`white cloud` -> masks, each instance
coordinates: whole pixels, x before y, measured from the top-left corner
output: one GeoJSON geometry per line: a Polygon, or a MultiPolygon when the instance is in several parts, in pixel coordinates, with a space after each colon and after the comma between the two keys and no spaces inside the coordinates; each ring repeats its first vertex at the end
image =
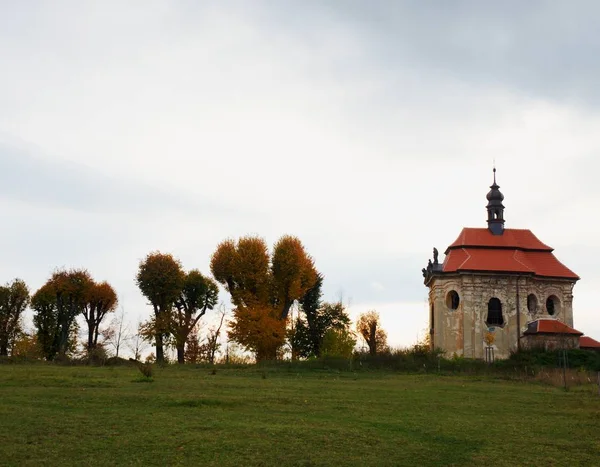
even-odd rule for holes
{"type": "MultiPolygon", "coordinates": [[[[531,75],[519,82],[519,74],[488,74],[490,63],[461,35],[450,37],[449,61],[443,61],[418,31],[424,17],[395,6],[376,33],[367,23],[383,6],[349,17],[359,6],[337,9],[314,4],[293,13],[267,3],[187,4],[145,1],[143,8],[111,2],[65,2],[51,5],[3,5],[0,10],[0,151],[9,146],[29,153],[53,168],[71,160],[88,169],[88,179],[78,171],[60,177],[33,171],[15,183],[10,174],[0,174],[0,206],[5,214],[0,239],[6,248],[0,266],[1,282],[18,275],[37,288],[56,265],[86,266],[98,278],[111,280],[124,298],[126,312],[141,317],[149,312],[133,281],[138,261],[153,248],[175,253],[187,267],[207,271],[210,255],[220,240],[250,233],[261,234],[272,245],[284,232],[299,235],[325,275],[326,297],[340,295],[384,311],[391,342],[409,345],[426,325],[427,311],[414,303],[427,294],[420,272],[435,245],[442,253],[464,226],[485,226],[485,198],[494,158],[505,197],[507,227],[531,228],[541,240],[555,247],[557,256],[583,277],[575,289],[575,322],[585,324],[583,331],[600,339],[594,295],[599,280],[590,257],[598,256],[600,225],[592,216],[600,194],[594,175],[600,167],[600,113],[592,103],[554,97],[589,92],[589,88],[558,80],[550,92],[553,75],[532,64],[531,75]],[[388,26],[402,26],[422,41],[397,38],[388,26]],[[463,59],[468,51],[474,62],[463,59]]],[[[490,58],[522,64],[522,57],[507,57],[501,53],[524,41],[521,31],[506,31],[496,19],[479,11],[474,16],[489,28],[490,58]]],[[[448,35],[461,29],[447,26],[448,35]]],[[[446,19],[458,21],[453,10],[446,19]]],[[[8,156],[0,152],[0,167],[8,156]]],[[[433,35],[428,41],[447,41],[433,35]]]]}

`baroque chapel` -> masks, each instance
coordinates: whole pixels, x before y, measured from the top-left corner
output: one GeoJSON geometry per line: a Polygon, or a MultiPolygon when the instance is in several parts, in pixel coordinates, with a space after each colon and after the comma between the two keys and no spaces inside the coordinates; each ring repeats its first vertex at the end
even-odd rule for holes
{"type": "Polygon", "coordinates": [[[433,258],[422,271],[425,285],[429,288],[429,328],[432,347],[444,350],[447,354],[482,359],[487,357],[486,352],[493,348],[495,358],[506,358],[514,351],[537,338],[547,341],[558,335],[572,338],[570,346],[577,347],[581,333],[573,329],[573,289],[579,277],[556,258],[551,247],[541,242],[530,230],[505,228],[503,196],[496,182],[496,171],[494,167],[494,180],[487,195],[487,228],[463,228],[456,240],[446,248],[443,264],[438,261],[438,252],[434,247],[433,258]]]}

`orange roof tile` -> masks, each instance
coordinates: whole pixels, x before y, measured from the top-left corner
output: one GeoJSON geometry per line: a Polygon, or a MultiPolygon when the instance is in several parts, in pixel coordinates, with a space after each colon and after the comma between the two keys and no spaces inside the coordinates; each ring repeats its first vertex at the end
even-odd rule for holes
{"type": "Polygon", "coordinates": [[[600,349],[600,342],[597,341],[587,336],[581,336],[579,340],[580,346],[580,348],[587,348],[600,349]]]}
{"type": "Polygon", "coordinates": [[[565,278],[575,280],[580,279],[577,275],[558,260],[552,252],[552,248],[542,243],[530,230],[512,229],[506,229],[502,235],[494,235],[486,228],[464,228],[456,241],[447,248],[442,271],[447,272],[475,271],[531,274],[543,277],[565,278]]]}
{"type": "Polygon", "coordinates": [[[565,266],[550,252],[531,252],[512,249],[459,248],[450,250],[447,254],[443,266],[442,272],[480,271],[485,272],[504,272],[530,274],[545,277],[565,278],[577,280],[580,278],[576,274],[565,266]]]}
{"type": "Polygon", "coordinates": [[[527,329],[523,334],[561,334],[584,335],[579,331],[575,330],[564,323],[555,319],[539,319],[529,323],[527,329]]]}
{"type": "Polygon", "coordinates": [[[511,248],[531,250],[553,251],[553,249],[539,240],[530,230],[524,229],[505,229],[503,235],[494,235],[486,228],[463,228],[459,236],[447,249],[458,247],[481,247],[504,248],[511,248]]]}

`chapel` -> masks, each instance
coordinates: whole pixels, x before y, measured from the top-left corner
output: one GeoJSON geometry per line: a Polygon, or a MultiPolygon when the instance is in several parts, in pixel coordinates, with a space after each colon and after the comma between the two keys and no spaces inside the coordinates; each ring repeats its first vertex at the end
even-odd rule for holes
{"type": "Polygon", "coordinates": [[[422,271],[425,285],[429,288],[429,318],[430,340],[432,347],[444,350],[447,354],[479,359],[487,358],[491,349],[495,358],[507,358],[511,352],[532,344],[550,346],[560,341],[577,348],[581,334],[573,328],[573,288],[580,277],[556,258],[551,247],[539,240],[530,230],[505,228],[504,197],[496,180],[496,168],[493,169],[494,180],[487,195],[487,228],[463,228],[455,241],[446,248],[444,262],[439,262],[437,249],[433,249],[433,258],[422,271]]]}

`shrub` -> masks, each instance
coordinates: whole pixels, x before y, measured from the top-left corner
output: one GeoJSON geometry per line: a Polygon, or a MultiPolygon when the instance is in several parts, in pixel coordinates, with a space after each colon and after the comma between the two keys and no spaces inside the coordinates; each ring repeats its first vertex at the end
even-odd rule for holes
{"type": "Polygon", "coordinates": [[[153,367],[151,363],[141,363],[137,365],[140,372],[141,372],[143,376],[149,379],[152,378],[153,372],[153,367]]]}

